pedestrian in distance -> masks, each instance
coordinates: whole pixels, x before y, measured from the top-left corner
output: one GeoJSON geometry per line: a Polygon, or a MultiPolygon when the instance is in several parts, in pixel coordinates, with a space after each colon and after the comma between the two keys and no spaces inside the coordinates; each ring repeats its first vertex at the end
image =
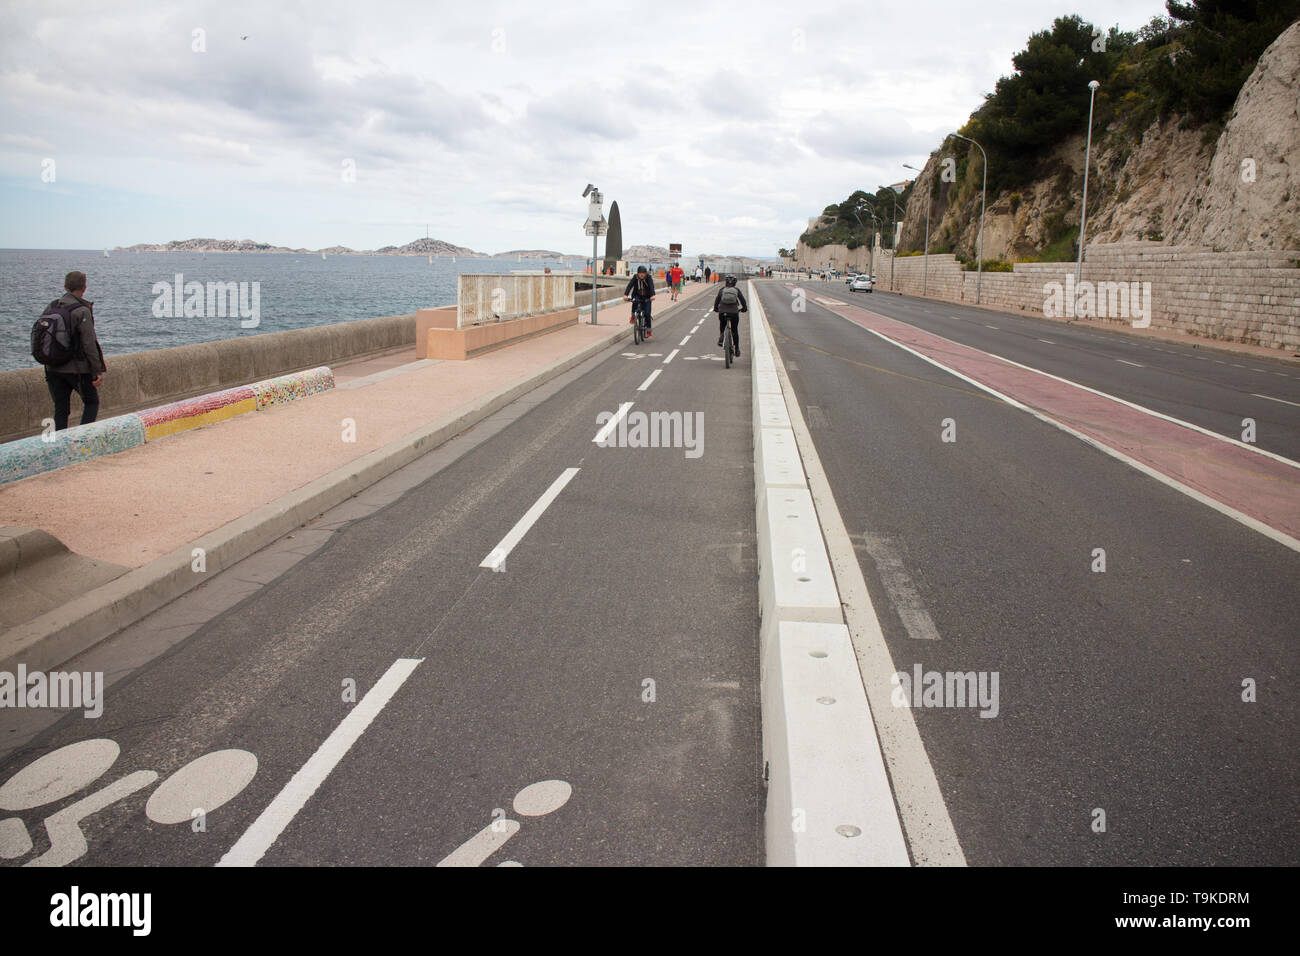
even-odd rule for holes
{"type": "Polygon", "coordinates": [[[53,404],[55,430],[65,430],[68,426],[71,396],[74,391],[82,398],[83,410],[80,425],[90,424],[96,420],[100,404],[98,390],[106,370],[106,363],[96,334],[92,302],[85,299],[87,276],[79,271],[71,271],[65,277],[65,294],[50,304],[36,325],[39,330],[44,322],[48,333],[43,344],[38,344],[35,329],[33,336],[33,356],[44,364],[44,376],[53,404]]]}
{"type": "Polygon", "coordinates": [[[679,264],[674,263],[670,272],[671,287],[672,291],[671,301],[677,301],[681,293],[684,273],[679,264]]]}

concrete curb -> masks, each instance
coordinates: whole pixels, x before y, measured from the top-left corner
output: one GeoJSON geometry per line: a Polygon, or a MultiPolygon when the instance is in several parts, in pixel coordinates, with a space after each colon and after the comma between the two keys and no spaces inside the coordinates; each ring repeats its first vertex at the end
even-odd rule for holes
{"type": "Polygon", "coordinates": [[[768,786],[765,827],[768,866],[909,866],[910,858],[821,527],[796,440],[778,369],[782,370],[754,284],[749,286],[755,449],[755,489],[760,608],[760,673],[762,744],[768,786]]]}
{"type": "MultiPolygon", "coordinates": [[[[20,662],[30,670],[52,670],[120,630],[132,624],[195,587],[371,485],[501,409],[519,397],[576,366],[631,335],[631,329],[621,326],[567,358],[555,361],[528,378],[492,392],[468,410],[430,424],[325,475],[184,546],[87,593],[60,608],[0,634],[0,670],[14,671],[20,662]],[[191,569],[199,562],[200,548],[204,572],[191,569]]],[[[660,313],[672,313],[678,303],[660,313]]]]}

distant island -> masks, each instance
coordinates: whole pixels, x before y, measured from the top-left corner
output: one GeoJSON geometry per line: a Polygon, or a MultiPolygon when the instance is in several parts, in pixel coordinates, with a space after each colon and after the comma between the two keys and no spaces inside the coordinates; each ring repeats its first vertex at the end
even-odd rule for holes
{"type": "Polygon", "coordinates": [[[170,252],[273,253],[311,255],[357,255],[454,256],[470,258],[585,259],[582,255],[567,255],[551,250],[513,250],[491,255],[436,239],[421,238],[400,246],[387,246],[374,250],[357,250],[337,245],[321,249],[289,248],[251,240],[222,240],[207,238],[194,238],[185,240],[174,240],[161,244],[142,243],[125,247],[117,246],[115,252],[170,252]]]}
{"type": "MultiPolygon", "coordinates": [[[[588,261],[589,254],[565,254],[554,250],[516,249],[494,254],[483,253],[437,239],[420,238],[401,246],[385,246],[376,250],[357,250],[337,245],[321,249],[289,248],[251,240],[222,240],[207,238],[193,238],[185,240],[174,240],[161,244],[142,243],[125,247],[119,246],[113,251],[163,253],[171,252],[234,253],[267,253],[335,256],[362,255],[427,256],[527,260],[575,260],[588,261]]],[[[670,261],[672,257],[666,247],[651,245],[634,245],[624,251],[623,259],[627,261],[661,263],[670,261]]],[[[742,262],[746,267],[776,261],[746,257],[690,254],[681,258],[689,265],[701,258],[708,260],[728,259],[742,262]]]]}

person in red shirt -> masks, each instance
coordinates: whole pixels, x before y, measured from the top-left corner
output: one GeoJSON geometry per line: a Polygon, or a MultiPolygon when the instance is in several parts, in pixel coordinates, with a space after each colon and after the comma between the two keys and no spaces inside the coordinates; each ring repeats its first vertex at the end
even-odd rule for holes
{"type": "Polygon", "coordinates": [[[671,301],[677,301],[682,289],[682,285],[684,278],[684,273],[679,264],[674,264],[670,272],[670,279],[672,292],[671,301]]]}

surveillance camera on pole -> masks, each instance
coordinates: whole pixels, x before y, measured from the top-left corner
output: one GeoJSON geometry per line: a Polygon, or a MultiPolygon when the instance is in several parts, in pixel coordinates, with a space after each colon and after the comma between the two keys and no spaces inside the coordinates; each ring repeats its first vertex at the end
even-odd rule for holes
{"type": "Polygon", "coordinates": [[[593,238],[592,275],[592,303],[590,324],[597,324],[598,294],[597,272],[598,268],[598,237],[607,233],[608,225],[602,213],[603,198],[596,186],[588,183],[582,194],[583,198],[589,198],[589,212],[584,231],[593,238]]]}

